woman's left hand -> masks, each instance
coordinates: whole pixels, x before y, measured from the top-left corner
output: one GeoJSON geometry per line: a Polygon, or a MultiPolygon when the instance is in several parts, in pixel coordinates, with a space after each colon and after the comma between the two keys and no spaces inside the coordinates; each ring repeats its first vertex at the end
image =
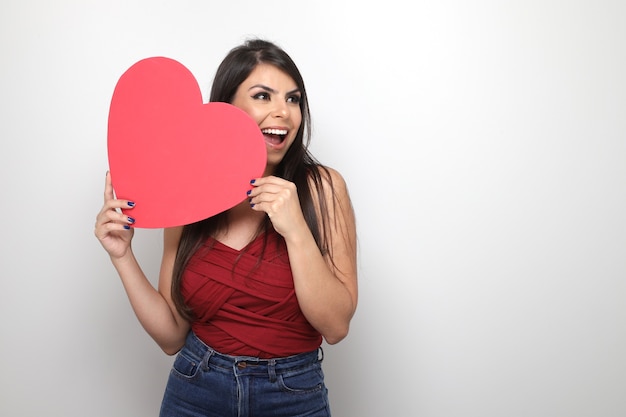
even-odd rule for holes
{"type": "Polygon", "coordinates": [[[273,176],[255,179],[251,184],[253,187],[248,195],[252,209],[256,211],[262,211],[266,213],[273,225],[274,229],[286,239],[288,240],[291,234],[297,233],[303,227],[308,230],[300,204],[296,186],[292,182],[273,176]]]}

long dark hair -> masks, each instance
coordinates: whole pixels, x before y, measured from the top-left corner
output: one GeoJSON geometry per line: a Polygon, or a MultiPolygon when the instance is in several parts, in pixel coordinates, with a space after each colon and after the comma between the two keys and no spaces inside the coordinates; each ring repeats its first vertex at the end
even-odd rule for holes
{"type": "MultiPolygon", "coordinates": [[[[311,121],[306,91],[302,77],[296,65],[287,53],[275,44],[264,40],[254,39],[246,42],[230,51],[219,66],[215,75],[210,95],[210,101],[231,103],[239,86],[260,63],[271,64],[288,74],[295,82],[301,94],[300,106],[302,121],[294,141],[273,174],[292,182],[296,185],[300,202],[306,222],[322,254],[327,254],[329,245],[328,218],[324,188],[324,180],[333,188],[329,171],[317,161],[308,151],[311,129],[311,121]],[[318,218],[313,198],[311,182],[315,188],[322,218],[318,218]]],[[[228,213],[224,212],[206,219],[183,227],[173,270],[172,285],[172,298],[180,314],[189,319],[193,319],[193,314],[186,304],[180,290],[183,272],[190,258],[215,233],[228,228],[228,213]]],[[[258,232],[267,231],[271,224],[266,216],[258,232]]]]}

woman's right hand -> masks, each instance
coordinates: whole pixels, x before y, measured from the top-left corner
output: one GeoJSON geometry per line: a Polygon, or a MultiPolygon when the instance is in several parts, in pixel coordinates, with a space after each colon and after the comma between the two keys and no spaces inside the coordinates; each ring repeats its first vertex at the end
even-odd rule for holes
{"type": "Polygon", "coordinates": [[[104,204],[96,219],[94,234],[102,245],[112,258],[120,258],[127,254],[130,248],[134,230],[131,226],[135,220],[127,215],[121,212],[120,209],[132,209],[134,203],[127,200],[118,200],[114,196],[110,173],[111,172],[107,172],[105,184],[104,199],[104,204]]]}

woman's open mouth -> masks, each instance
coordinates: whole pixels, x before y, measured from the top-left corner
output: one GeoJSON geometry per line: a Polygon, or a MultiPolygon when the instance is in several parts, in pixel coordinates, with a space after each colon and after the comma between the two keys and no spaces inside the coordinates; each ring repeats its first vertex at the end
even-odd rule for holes
{"type": "Polygon", "coordinates": [[[285,129],[271,128],[267,128],[261,130],[264,136],[266,143],[272,146],[278,146],[283,143],[289,130],[285,129]]]}

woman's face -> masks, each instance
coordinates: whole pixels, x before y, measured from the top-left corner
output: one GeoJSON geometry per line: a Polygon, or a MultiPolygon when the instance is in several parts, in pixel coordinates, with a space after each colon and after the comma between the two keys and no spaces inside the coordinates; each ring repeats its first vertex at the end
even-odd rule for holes
{"type": "Polygon", "coordinates": [[[270,174],[281,161],[297,135],[302,119],[300,107],[301,93],[295,82],[289,75],[273,65],[267,64],[259,64],[239,86],[235,94],[232,104],[248,113],[258,124],[264,136],[267,149],[267,163],[266,174],[270,174]]]}

